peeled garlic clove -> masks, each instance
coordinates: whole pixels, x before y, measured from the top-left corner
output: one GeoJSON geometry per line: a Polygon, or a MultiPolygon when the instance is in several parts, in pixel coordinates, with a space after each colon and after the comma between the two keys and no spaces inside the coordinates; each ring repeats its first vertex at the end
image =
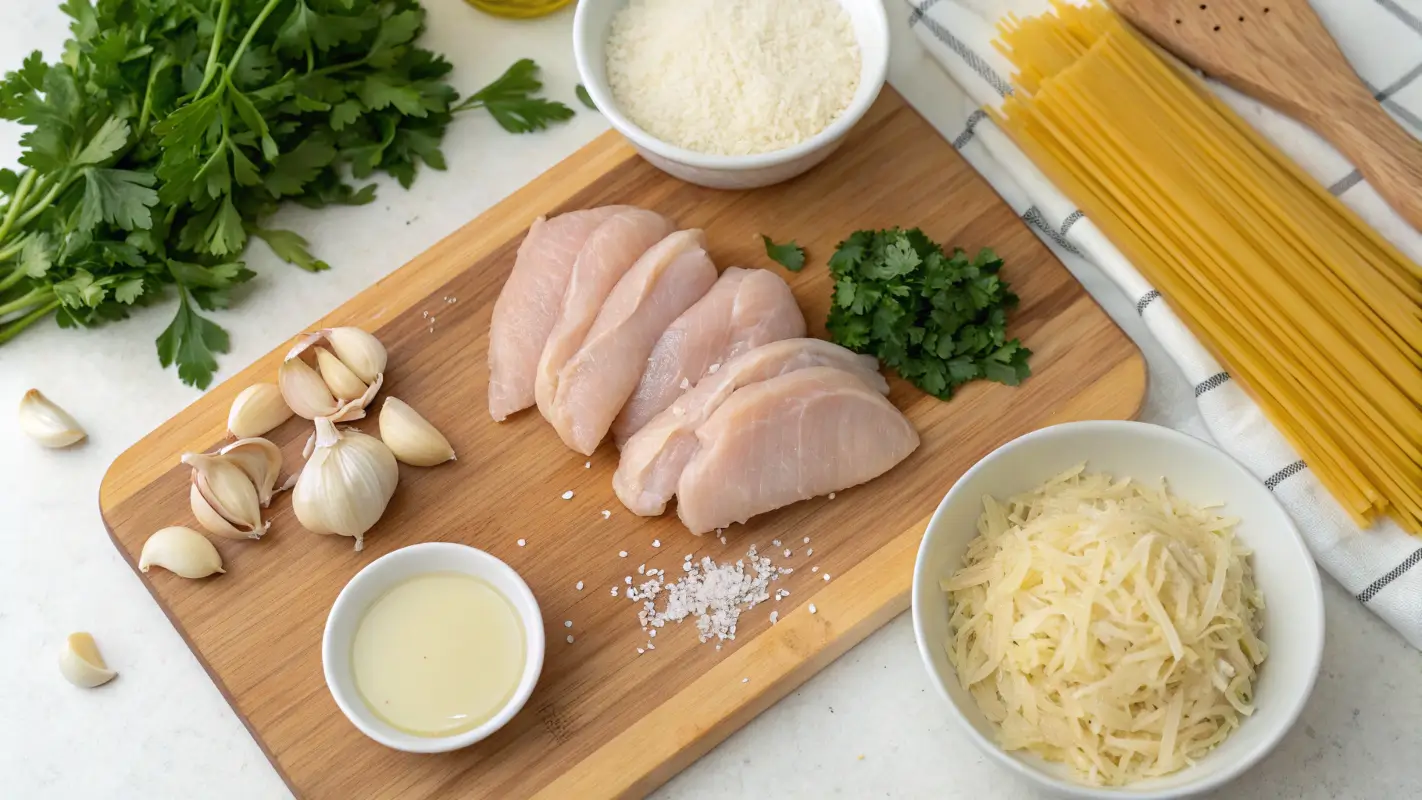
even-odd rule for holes
{"type": "Polygon", "coordinates": [[[59,660],[60,671],[69,682],[81,688],[93,688],[106,683],[116,677],[117,673],[107,667],[92,636],[86,632],[76,632],[68,636],[59,660]]]}
{"type": "Polygon", "coordinates": [[[357,327],[338,327],[324,331],[326,339],[330,344],[336,355],[350,370],[364,382],[368,384],[374,381],[378,375],[384,372],[387,364],[388,354],[384,346],[371,334],[357,327]]]}
{"type": "Polygon", "coordinates": [[[139,563],[139,570],[147,574],[151,566],[161,567],[181,577],[192,579],[199,579],[224,571],[220,555],[213,544],[203,535],[192,529],[180,526],[174,526],[161,529],[150,536],[142,548],[139,563]]]}
{"type": "Polygon", "coordinates": [[[406,403],[394,397],[386,397],[379,418],[380,437],[399,461],[412,466],[429,467],[455,459],[455,454],[447,439],[431,424],[406,403]]]}
{"type": "Polygon", "coordinates": [[[340,407],[330,418],[331,423],[350,423],[366,417],[365,409],[374,399],[383,385],[383,374],[377,374],[376,378],[370,385],[362,396],[354,400],[349,401],[340,407]]]}
{"type": "Polygon", "coordinates": [[[225,456],[247,475],[257,492],[259,502],[262,507],[267,507],[274,492],[281,468],[283,459],[280,449],[269,440],[254,437],[236,441],[219,450],[219,455],[225,456]]]}
{"type": "Polygon", "coordinates": [[[288,405],[295,414],[309,420],[334,415],[340,406],[320,374],[298,355],[289,355],[279,368],[278,379],[281,394],[288,405]]]}
{"type": "Polygon", "coordinates": [[[234,401],[229,414],[228,425],[229,434],[236,439],[242,439],[261,436],[271,431],[291,417],[293,412],[284,399],[278,386],[271,383],[257,383],[243,390],[234,401]]]}
{"type": "Polygon", "coordinates": [[[319,373],[337,400],[348,401],[362,397],[369,387],[337,357],[324,347],[314,347],[319,373]]]}
{"type": "Polygon", "coordinates": [[[315,449],[303,468],[292,495],[292,505],[298,521],[307,529],[317,534],[337,534],[356,538],[355,550],[362,550],[364,534],[382,517],[398,481],[398,465],[390,449],[378,439],[353,430],[337,430],[330,419],[317,418],[315,449]]]}
{"type": "Polygon", "coordinates": [[[48,399],[37,389],[31,389],[25,393],[19,407],[19,420],[22,431],[43,446],[49,448],[62,448],[76,443],[86,438],[86,433],[72,416],[48,399]]]}
{"type": "Polygon", "coordinates": [[[190,504],[200,523],[212,533],[229,538],[259,538],[267,529],[261,518],[261,507],[258,492],[251,478],[233,460],[221,455],[188,454],[182,456],[182,462],[193,467],[193,489],[190,493],[190,504]],[[228,524],[224,526],[211,517],[213,512],[228,524]]]}

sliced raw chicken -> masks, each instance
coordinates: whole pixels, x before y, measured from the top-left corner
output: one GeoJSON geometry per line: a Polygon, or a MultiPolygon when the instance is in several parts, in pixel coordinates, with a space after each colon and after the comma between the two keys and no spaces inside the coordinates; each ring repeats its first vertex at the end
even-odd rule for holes
{"type": "Polygon", "coordinates": [[[672,323],[656,343],[639,384],[614,423],[612,433],[619,447],[691,386],[697,384],[712,367],[717,368],[731,358],[770,342],[805,336],[805,321],[787,283],[775,273],[761,269],[727,269],[708,293],[672,323]]]}
{"type": "Polygon", "coordinates": [[[667,326],[710,289],[717,279],[715,267],[706,252],[704,232],[695,229],[673,233],[645,252],[613,288],[580,348],[562,368],[548,418],[567,446],[587,456],[594,452],[639,381],[653,347],[667,326]]]}
{"type": "Polygon", "coordinates": [[[701,534],[803,500],[852,487],[878,477],[908,456],[920,443],[912,425],[883,395],[871,388],[859,376],[833,367],[811,367],[740,388],[696,431],[700,447],[682,473],[678,485],[678,515],[692,533],[701,534]]]}
{"type": "Polygon", "coordinates": [[[613,479],[614,490],[628,509],[641,516],[659,516],[675,493],[683,470],[699,448],[696,431],[738,388],[810,367],[835,367],[855,375],[869,387],[882,394],[888,394],[889,386],[878,370],[878,362],[874,357],[855,353],[831,342],[812,338],[776,340],[730,360],[683,395],[628,440],[622,450],[618,468],[613,479]]]}
{"type": "Polygon", "coordinates": [[[610,217],[591,233],[576,258],[562,302],[558,318],[541,352],[535,380],[535,399],[541,413],[549,420],[556,394],[560,371],[582,344],[614,286],[646,251],[673,231],[674,227],[670,221],[655,212],[632,209],[610,217]]]}
{"type": "Polygon", "coordinates": [[[508,416],[535,404],[535,373],[545,344],[557,320],[577,255],[595,229],[617,213],[634,210],[631,206],[609,206],[570,212],[548,219],[541,217],[534,221],[519,248],[514,265],[494,306],[489,336],[489,412],[496,421],[502,421],[508,416]]]}

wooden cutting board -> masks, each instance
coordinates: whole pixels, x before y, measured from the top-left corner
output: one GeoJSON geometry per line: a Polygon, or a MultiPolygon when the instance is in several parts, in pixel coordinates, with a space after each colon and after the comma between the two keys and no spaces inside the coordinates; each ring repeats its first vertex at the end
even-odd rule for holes
{"type": "MultiPolygon", "coordinates": [[[[217,541],[227,574],[193,583],[159,570],[140,576],[293,791],[304,798],[586,798],[640,796],[657,786],[908,606],[913,558],[927,520],[952,482],[991,448],[1032,429],[1078,418],[1131,418],[1141,406],[1147,374],[1140,353],[986,182],[894,92],[888,89],[834,158],[794,182],[750,192],[711,191],[674,180],[643,162],[619,136],[609,132],[311,327],[356,324],[376,333],[391,352],[384,394],[410,402],[448,436],[460,458],[431,470],[403,467],[395,499],[358,554],[343,537],[319,537],[299,528],[285,494],[273,501],[270,533],[257,542],[217,541]],[[1009,327],[1033,349],[1033,377],[1017,388],[979,381],[944,403],[894,379],[891,399],[918,426],[923,444],[906,462],[870,484],[767,514],[726,532],[726,542],[688,535],[672,514],[648,521],[623,510],[610,488],[616,453],[606,444],[590,461],[567,450],[535,411],[496,425],[486,413],[486,341],[491,308],[529,223],[538,215],[610,203],[636,203],[707,231],[716,264],[770,267],[757,234],[798,241],[808,249],[810,266],[789,277],[814,335],[823,335],[831,288],[824,263],[839,240],[858,227],[914,226],[971,252],[993,246],[1007,262],[1003,274],[1023,300],[1009,327]],[[541,681],[523,712],[495,737],[458,753],[430,756],[390,751],[365,738],[340,714],[323,683],[320,644],[325,617],[340,588],[364,565],[400,546],[431,540],[463,542],[488,551],[520,570],[541,603],[549,646],[541,681]],[[610,596],[641,563],[677,574],[685,554],[735,560],[753,543],[796,572],[778,584],[792,594],[743,613],[734,643],[699,645],[693,624],[665,628],[646,655],[635,602],[610,596]]],[[[133,566],[148,534],[173,523],[196,526],[187,504],[188,469],[179,467],[179,454],[218,446],[232,397],[252,382],[274,379],[285,344],[179,414],[118,458],[102,483],[99,504],[115,545],[133,566]]],[[[309,424],[295,418],[270,435],[296,469],[309,424]]]]}

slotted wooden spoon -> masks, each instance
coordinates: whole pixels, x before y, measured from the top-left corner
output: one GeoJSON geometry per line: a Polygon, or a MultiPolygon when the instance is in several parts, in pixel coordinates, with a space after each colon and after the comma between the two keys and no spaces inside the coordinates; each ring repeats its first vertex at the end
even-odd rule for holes
{"type": "Polygon", "coordinates": [[[1422,144],[1388,115],[1357,76],[1321,22],[1305,0],[1112,0],[1111,6],[1177,57],[1232,87],[1269,104],[1308,125],[1337,147],[1395,210],[1422,231],[1422,144]]]}

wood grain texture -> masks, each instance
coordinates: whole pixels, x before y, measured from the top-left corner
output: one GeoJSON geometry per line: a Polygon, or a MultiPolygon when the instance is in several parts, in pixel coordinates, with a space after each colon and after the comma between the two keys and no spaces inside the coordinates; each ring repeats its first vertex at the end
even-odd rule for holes
{"type": "MultiPolygon", "coordinates": [[[[988,185],[891,90],[887,90],[836,157],[794,182],[751,192],[719,192],[683,184],[651,168],[613,133],[596,141],[313,326],[356,324],[376,332],[391,352],[385,394],[406,400],[444,431],[459,453],[459,461],[431,469],[401,468],[401,483],[386,514],[356,554],[349,539],[316,536],[299,528],[285,495],[272,502],[270,533],[258,542],[218,541],[228,573],[195,583],[155,570],[142,579],[296,794],[306,798],[627,798],[648,792],[907,606],[914,553],[929,515],[954,479],[992,448],[1026,431],[1069,419],[1132,417],[1145,394],[1145,368],[1138,351],[988,185]],[[1023,300],[1010,326],[1034,350],[1033,377],[1018,388],[976,383],[945,404],[894,379],[891,398],[917,425],[924,443],[906,462],[871,484],[781,510],[725,532],[727,541],[689,535],[672,514],[647,521],[622,510],[610,486],[616,455],[608,445],[587,460],[565,449],[535,411],[496,425],[485,412],[487,331],[491,307],[529,222],[540,214],[615,202],[641,205],[707,231],[717,265],[769,266],[756,234],[799,239],[813,266],[788,277],[815,335],[823,335],[831,287],[823,263],[839,240],[856,228],[911,224],[969,251],[992,245],[1007,261],[1003,274],[1023,300]],[[400,546],[431,540],[463,542],[489,551],[517,568],[539,598],[550,645],[540,683],[522,714],[493,738],[457,753],[422,757],[388,750],[366,739],[339,713],[323,683],[319,649],[324,620],[338,591],[363,565],[400,546]],[[634,603],[609,595],[642,563],[676,573],[685,553],[735,560],[754,542],[797,572],[778,583],[793,594],[775,604],[782,621],[771,628],[765,605],[743,614],[736,638],[719,651],[697,642],[694,626],[664,629],[647,654],[634,603]]],[[[168,524],[192,524],[180,454],[219,443],[229,402],[245,385],[274,376],[284,345],[201,399],[116,459],[101,488],[100,506],[116,546],[133,565],[147,535],[168,524]]],[[[271,434],[295,468],[308,424],[294,419],[271,434]]]]}
{"type": "Polygon", "coordinates": [[[1401,216],[1422,231],[1422,144],[1387,114],[1360,80],[1307,0],[1115,0],[1110,5],[1170,52],[1213,77],[1284,112],[1310,126],[1339,149],[1401,216]]]}

